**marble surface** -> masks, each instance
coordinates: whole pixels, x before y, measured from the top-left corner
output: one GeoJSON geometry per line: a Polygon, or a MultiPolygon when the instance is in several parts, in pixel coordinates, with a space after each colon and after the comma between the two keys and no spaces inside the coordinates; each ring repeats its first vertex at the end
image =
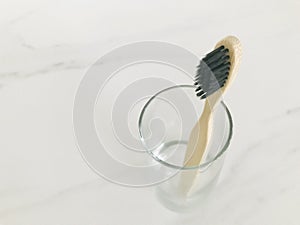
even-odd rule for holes
{"type": "Polygon", "coordinates": [[[239,1],[235,0],[202,2],[198,1],[92,1],[61,1],[14,0],[0,2],[0,124],[1,148],[0,167],[0,225],[76,225],[99,224],[103,225],[136,224],[158,225],[195,224],[235,224],[252,225],[261,224],[284,225],[298,225],[300,221],[300,144],[299,140],[300,120],[299,73],[300,41],[300,2],[296,0],[278,1],[239,1]],[[75,94],[80,81],[89,66],[104,53],[117,46],[135,41],[146,40],[157,40],[175,43],[200,55],[206,53],[220,38],[232,33],[240,38],[245,50],[239,75],[225,99],[234,116],[235,132],[219,182],[219,187],[203,211],[192,214],[176,214],[162,207],[153,196],[153,188],[128,188],[115,185],[100,178],[88,167],[78,152],[73,134],[72,109],[75,94]]]}

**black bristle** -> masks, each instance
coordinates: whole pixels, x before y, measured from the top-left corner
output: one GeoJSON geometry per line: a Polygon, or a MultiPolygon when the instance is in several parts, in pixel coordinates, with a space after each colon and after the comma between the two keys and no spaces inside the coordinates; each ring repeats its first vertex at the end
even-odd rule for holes
{"type": "Polygon", "coordinates": [[[201,87],[197,87],[196,90],[197,93],[200,89],[201,91],[201,87]]]}
{"type": "Polygon", "coordinates": [[[196,95],[203,99],[212,94],[224,86],[228,77],[230,70],[230,61],[229,50],[223,46],[221,46],[206,55],[200,62],[200,63],[197,67],[197,73],[195,77],[196,95]]]}
{"type": "Polygon", "coordinates": [[[230,68],[230,62],[225,62],[227,61],[223,62],[222,61],[217,63],[214,63],[211,67],[210,65],[210,70],[214,71],[212,72],[216,72],[218,71],[226,68],[230,68]]]}
{"type": "Polygon", "coordinates": [[[206,55],[206,57],[209,57],[220,51],[224,49],[224,46],[223,45],[221,46],[218,48],[217,48],[211,52],[206,55]]]}
{"type": "Polygon", "coordinates": [[[205,57],[203,60],[206,64],[210,65],[215,63],[218,62],[223,61],[224,53],[225,52],[221,51],[219,52],[218,52],[210,57],[210,58],[205,57]]]}
{"type": "Polygon", "coordinates": [[[197,92],[196,96],[197,94],[197,96],[201,96],[205,94],[203,91],[199,91],[201,92],[197,92]]]}

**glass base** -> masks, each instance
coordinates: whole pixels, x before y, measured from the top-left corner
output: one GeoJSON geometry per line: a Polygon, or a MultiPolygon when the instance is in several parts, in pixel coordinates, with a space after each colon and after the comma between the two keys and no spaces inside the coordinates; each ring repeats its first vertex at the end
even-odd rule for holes
{"type": "Polygon", "coordinates": [[[217,175],[213,180],[202,189],[199,190],[191,196],[187,197],[182,195],[175,190],[170,190],[166,185],[162,184],[161,183],[158,187],[157,186],[155,191],[158,201],[168,209],[172,211],[177,212],[185,213],[192,212],[197,209],[205,207],[207,200],[210,196],[214,189],[217,183],[219,175],[217,175]]]}

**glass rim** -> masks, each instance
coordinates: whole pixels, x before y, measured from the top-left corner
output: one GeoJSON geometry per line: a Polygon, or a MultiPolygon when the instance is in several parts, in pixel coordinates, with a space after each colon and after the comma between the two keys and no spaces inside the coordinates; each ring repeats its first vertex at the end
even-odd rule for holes
{"type": "Polygon", "coordinates": [[[141,129],[142,125],[142,121],[145,111],[148,106],[156,97],[162,93],[175,88],[195,88],[195,86],[193,85],[188,85],[182,84],[184,85],[175,85],[161,90],[152,96],[151,97],[145,104],[142,109],[139,116],[138,123],[138,130],[140,139],[147,152],[150,154],[153,159],[162,164],[173,169],[184,170],[204,169],[208,167],[226,152],[230,144],[233,134],[233,120],[230,111],[227,106],[223,100],[220,101],[220,103],[224,109],[226,114],[227,119],[228,117],[229,129],[229,133],[227,139],[225,143],[218,152],[214,158],[197,166],[188,167],[184,166],[178,166],[167,162],[163,160],[162,160],[153,154],[153,152],[148,150],[147,146],[145,144],[141,129]]]}

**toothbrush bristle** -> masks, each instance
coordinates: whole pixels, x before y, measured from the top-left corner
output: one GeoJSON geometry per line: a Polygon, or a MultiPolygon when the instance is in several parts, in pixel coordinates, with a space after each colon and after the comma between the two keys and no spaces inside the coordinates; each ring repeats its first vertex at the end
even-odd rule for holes
{"type": "Polygon", "coordinates": [[[207,97],[215,92],[224,86],[228,77],[230,70],[230,61],[229,50],[223,46],[221,46],[206,55],[200,62],[197,68],[197,73],[195,77],[196,95],[202,99],[207,97]]]}

